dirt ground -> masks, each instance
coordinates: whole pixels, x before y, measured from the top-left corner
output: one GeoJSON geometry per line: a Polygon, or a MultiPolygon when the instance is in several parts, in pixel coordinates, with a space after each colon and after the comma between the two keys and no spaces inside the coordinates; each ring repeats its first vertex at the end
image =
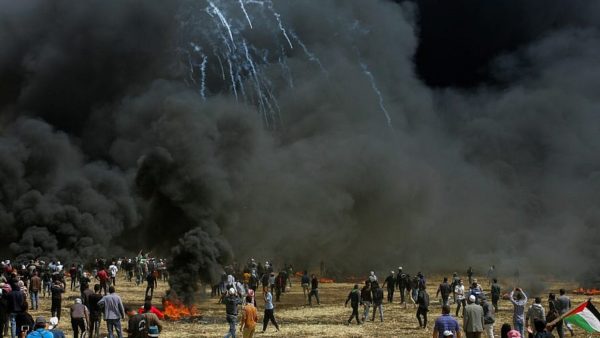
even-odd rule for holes
{"type": "MultiPolygon", "coordinates": [[[[368,321],[361,325],[346,325],[346,321],[352,312],[350,307],[344,307],[344,301],[353,284],[345,283],[320,284],[321,305],[308,306],[297,279],[293,280],[291,289],[282,295],[281,302],[275,304],[275,316],[281,329],[278,333],[270,323],[265,333],[260,333],[262,322],[263,301],[258,297],[259,323],[256,336],[263,337],[431,337],[434,319],[441,314],[441,305],[434,295],[441,278],[428,278],[428,289],[431,299],[428,329],[419,329],[412,304],[406,309],[399,304],[399,294],[396,293],[394,303],[384,303],[384,323],[377,320],[373,322],[368,321]]],[[[226,322],[224,305],[218,303],[218,299],[208,297],[200,300],[197,305],[203,316],[201,320],[190,322],[175,322],[165,321],[161,337],[166,338],[193,337],[223,337],[229,328],[226,322]]],[[[117,280],[116,290],[126,305],[138,307],[143,303],[145,287],[124,281],[122,277],[117,280]]],[[[59,326],[68,336],[72,337],[68,308],[79,293],[68,291],[63,299],[62,320],[59,326]]],[[[499,311],[496,316],[495,332],[498,336],[502,323],[512,323],[512,306],[509,301],[501,300],[499,311]]],[[[550,287],[541,294],[544,306],[547,310],[547,292],[557,292],[562,286],[567,290],[571,290],[578,286],[573,283],[546,281],[550,287]]],[[[34,318],[39,315],[49,317],[50,305],[50,298],[41,298],[41,307],[39,311],[30,311],[34,318]]],[[[154,304],[160,308],[160,299],[167,287],[166,283],[160,282],[156,292],[154,304]]],[[[584,302],[588,297],[568,293],[574,305],[584,302]]],[[[101,337],[107,336],[105,323],[101,325],[101,337]]],[[[584,332],[576,328],[576,336],[584,337],[584,332]]],[[[489,295],[489,287],[485,281],[482,285],[489,295]]],[[[535,295],[530,295],[530,305],[535,295]]],[[[123,320],[123,328],[128,324],[123,320]]],[[[456,308],[452,305],[453,314],[456,308]]]]}

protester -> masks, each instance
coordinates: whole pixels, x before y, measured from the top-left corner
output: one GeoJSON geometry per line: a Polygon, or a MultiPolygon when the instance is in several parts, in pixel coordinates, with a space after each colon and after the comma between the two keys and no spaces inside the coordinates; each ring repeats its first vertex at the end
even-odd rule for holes
{"type": "Polygon", "coordinates": [[[535,319],[533,324],[534,332],[532,338],[552,338],[554,337],[550,332],[546,331],[546,324],[545,320],[535,319]]]}
{"type": "Polygon", "coordinates": [[[11,337],[16,337],[17,333],[16,319],[18,315],[22,314],[26,309],[26,303],[22,293],[19,288],[16,280],[11,280],[10,284],[11,290],[5,296],[7,300],[8,317],[10,322],[11,333],[11,337]]]}
{"type": "Polygon", "coordinates": [[[118,270],[118,268],[116,264],[117,263],[113,261],[111,265],[108,267],[108,271],[111,283],[114,286],[116,286],[116,278],[118,270]]]}
{"type": "MultiPolygon", "coordinates": [[[[558,306],[555,294],[553,293],[549,293],[548,305],[549,305],[548,311],[546,315],[546,321],[548,324],[552,322],[560,316],[558,310],[558,306]]],[[[551,333],[556,327],[557,329],[557,324],[553,325],[549,328],[551,333]]]]}
{"type": "Polygon", "coordinates": [[[471,266],[469,266],[469,269],[468,267],[466,274],[467,272],[467,274],[469,285],[471,285],[473,281],[473,278],[472,278],[474,274],[474,272],[471,266]]]}
{"type": "Polygon", "coordinates": [[[74,338],[79,338],[79,332],[81,331],[82,333],[86,331],[86,323],[89,323],[89,313],[88,309],[82,302],[81,298],[76,298],[73,304],[70,309],[71,321],[72,328],[74,333],[74,338]]]}
{"type": "Polygon", "coordinates": [[[514,329],[519,332],[521,336],[524,336],[525,316],[524,317],[525,308],[527,301],[527,296],[523,290],[519,288],[514,288],[509,295],[509,299],[514,306],[513,313],[513,321],[514,329]]]}
{"type": "Polygon", "coordinates": [[[157,288],[157,280],[153,272],[149,272],[146,277],[147,285],[145,293],[145,297],[149,297],[152,298],[153,296],[154,290],[156,286],[157,288]],[[147,294],[150,292],[150,295],[147,294]]]}
{"type": "Polygon", "coordinates": [[[226,319],[229,325],[229,330],[225,337],[231,337],[236,338],[236,330],[238,311],[238,307],[242,302],[236,293],[235,288],[230,288],[227,293],[222,299],[222,303],[224,303],[226,307],[226,319]]]}
{"type": "MultiPolygon", "coordinates": [[[[559,315],[563,316],[562,315],[568,312],[571,307],[571,302],[564,289],[559,289],[559,296],[556,301],[557,308],[559,315]]],[[[556,327],[559,338],[564,338],[564,326],[566,326],[573,336],[573,330],[567,325],[564,324],[566,323],[562,320],[557,323],[556,327]]]]}
{"type": "Polygon", "coordinates": [[[507,338],[508,336],[508,332],[512,330],[511,325],[507,323],[504,323],[501,327],[501,331],[500,338],[507,338]]]}
{"type": "MultiPolygon", "coordinates": [[[[52,333],[54,338],[66,338],[64,332],[61,330],[57,328],[59,321],[57,317],[51,317],[49,323],[50,321],[50,325],[48,326],[48,330],[52,333]]],[[[92,337],[90,336],[89,336],[90,338],[92,337]]]]}
{"type": "Polygon", "coordinates": [[[23,308],[23,312],[17,314],[15,319],[16,325],[16,337],[25,337],[29,332],[33,331],[34,327],[34,321],[32,316],[27,312],[28,308],[27,302],[25,302],[23,308]]]}
{"type": "Polygon", "coordinates": [[[147,297],[143,306],[139,308],[137,312],[141,314],[149,312],[153,313],[159,318],[157,319],[163,320],[164,318],[164,314],[158,309],[155,306],[151,305],[151,298],[147,297]]]}
{"type": "Polygon", "coordinates": [[[94,332],[97,338],[99,336],[100,324],[101,319],[102,315],[102,309],[98,303],[102,299],[101,290],[100,284],[94,284],[94,293],[88,296],[87,304],[90,315],[89,328],[89,336],[90,338],[94,337],[94,332]]]}
{"type": "Polygon", "coordinates": [[[312,299],[313,295],[316,299],[317,303],[317,305],[320,305],[319,293],[318,286],[319,282],[317,278],[313,273],[312,275],[311,284],[311,288],[308,299],[309,301],[309,306],[312,305],[312,299]]]}
{"type": "Polygon", "coordinates": [[[45,317],[37,317],[35,321],[34,327],[34,331],[28,334],[26,338],[53,338],[53,334],[49,331],[46,328],[47,325],[45,317]]]}
{"type": "Polygon", "coordinates": [[[403,271],[402,267],[398,267],[398,270],[396,284],[398,289],[400,293],[401,300],[400,303],[405,305],[405,309],[406,307],[405,296],[405,292],[408,285],[407,274],[403,272],[403,271]]]}
{"type": "Polygon", "coordinates": [[[450,315],[450,306],[446,304],[442,306],[442,315],[435,320],[433,332],[433,338],[442,338],[446,336],[444,336],[445,332],[450,331],[453,337],[460,338],[461,334],[460,327],[458,321],[450,315]]]}
{"type": "Polygon", "coordinates": [[[306,270],[305,270],[301,278],[301,284],[303,291],[304,297],[307,299],[309,293],[309,289],[310,279],[306,270]]]}
{"type": "Polygon", "coordinates": [[[480,305],[482,306],[484,319],[484,330],[488,338],[494,338],[495,308],[487,301],[487,297],[483,294],[480,299],[480,305]]]}
{"type": "Polygon", "coordinates": [[[480,338],[484,329],[484,314],[483,309],[480,305],[476,304],[476,299],[475,295],[470,295],[468,299],[468,303],[464,309],[463,326],[465,333],[467,338],[480,338]]]}
{"type": "Polygon", "coordinates": [[[241,330],[244,338],[252,338],[254,335],[256,327],[258,321],[257,310],[253,304],[253,300],[251,296],[246,296],[246,305],[243,307],[242,318],[240,326],[240,332],[241,330]]]}
{"type": "Polygon", "coordinates": [[[394,276],[394,271],[390,271],[390,273],[384,281],[383,287],[387,287],[387,299],[388,303],[392,303],[393,301],[393,295],[394,293],[396,280],[394,276]]]}
{"type": "Polygon", "coordinates": [[[109,278],[108,274],[106,270],[102,268],[97,273],[95,277],[99,282],[104,295],[107,295],[107,290],[109,278]]]}
{"type": "Polygon", "coordinates": [[[439,286],[436,292],[436,299],[441,293],[442,299],[442,305],[449,305],[449,298],[451,291],[451,287],[449,283],[448,282],[448,278],[444,277],[442,282],[439,286]]]}
{"type": "Polygon", "coordinates": [[[498,302],[500,298],[501,294],[501,288],[499,284],[498,283],[497,278],[493,278],[493,282],[491,286],[491,290],[492,304],[496,313],[498,310],[498,302]]]}
{"type": "Polygon", "coordinates": [[[351,302],[352,312],[351,316],[348,320],[348,324],[350,324],[353,318],[355,317],[357,322],[357,324],[361,324],[361,322],[358,315],[358,307],[361,302],[361,293],[359,289],[359,285],[355,283],[354,287],[349,293],[345,302],[346,307],[349,301],[351,302]]]}
{"type": "Polygon", "coordinates": [[[104,317],[107,324],[108,338],[114,338],[113,330],[116,331],[118,338],[123,338],[122,330],[121,325],[121,319],[124,319],[125,315],[124,307],[121,299],[119,295],[115,293],[115,289],[112,285],[109,288],[109,294],[102,297],[97,304],[104,307],[104,317]]]}
{"type": "Polygon", "coordinates": [[[426,290],[426,286],[423,284],[419,286],[419,289],[416,302],[417,306],[417,310],[416,315],[419,323],[419,327],[425,329],[427,328],[427,313],[429,310],[429,296],[426,290]]]}
{"type": "Polygon", "coordinates": [[[535,321],[538,320],[545,321],[546,316],[545,311],[541,303],[542,302],[540,297],[535,297],[534,302],[528,310],[526,314],[526,319],[527,327],[532,330],[535,326],[535,321]]]}
{"type": "Polygon", "coordinates": [[[38,275],[37,271],[34,271],[29,283],[29,288],[31,303],[31,309],[34,310],[38,310],[39,306],[39,292],[41,289],[42,283],[41,279],[38,275]]]}
{"type": "MultiPolygon", "coordinates": [[[[266,330],[269,321],[271,321],[275,327],[278,332],[279,330],[279,326],[274,316],[274,306],[273,302],[272,295],[268,290],[269,289],[265,289],[264,291],[265,311],[264,309],[263,327],[262,332],[264,333],[266,330]]],[[[318,296],[317,299],[318,301],[318,296]]]]}
{"type": "Polygon", "coordinates": [[[466,306],[465,293],[465,289],[461,279],[459,279],[457,284],[454,290],[455,294],[457,307],[456,310],[455,316],[458,317],[462,305],[463,308],[463,313],[466,306]]]}
{"type": "Polygon", "coordinates": [[[381,322],[383,322],[383,299],[384,297],[383,290],[376,281],[372,283],[372,289],[373,311],[371,321],[374,321],[375,317],[377,311],[379,311],[380,319],[381,322]]]}
{"type": "Polygon", "coordinates": [[[128,338],[135,338],[158,337],[158,333],[162,332],[163,329],[162,324],[158,318],[155,314],[149,312],[144,314],[139,314],[133,309],[126,309],[126,313],[128,317],[128,325],[127,330],[128,338]]]}
{"type": "Polygon", "coordinates": [[[369,312],[372,302],[372,297],[371,284],[369,280],[365,280],[365,284],[361,290],[361,302],[363,305],[364,310],[363,314],[362,319],[363,322],[369,318],[369,312]]]}

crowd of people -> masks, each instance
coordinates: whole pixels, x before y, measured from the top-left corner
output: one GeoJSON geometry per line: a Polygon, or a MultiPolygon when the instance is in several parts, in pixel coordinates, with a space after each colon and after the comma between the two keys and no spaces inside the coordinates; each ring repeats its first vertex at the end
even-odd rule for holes
{"type": "MultiPolygon", "coordinates": [[[[500,338],[547,338],[554,337],[553,333],[555,330],[559,338],[565,337],[565,327],[573,335],[572,328],[560,320],[560,316],[568,312],[571,307],[571,302],[564,289],[560,289],[558,298],[551,292],[548,297],[548,311],[544,308],[541,297],[536,297],[534,303],[527,309],[527,294],[520,288],[515,288],[503,296],[501,287],[494,273],[493,265],[487,273],[490,288],[491,304],[483,288],[473,276],[473,270],[470,266],[467,272],[469,283],[467,289],[458,274],[454,273],[451,281],[445,276],[436,289],[435,297],[440,299],[441,315],[435,321],[433,328],[433,338],[460,338],[463,332],[467,338],[479,338],[485,334],[488,338],[495,338],[495,314],[498,310],[498,303],[503,297],[513,305],[512,322],[501,325],[500,338]],[[455,305],[455,317],[451,315],[451,305],[455,305]],[[462,319],[462,326],[458,322],[459,314],[462,319]]],[[[379,311],[379,318],[383,322],[383,288],[387,288],[387,301],[392,304],[396,290],[400,293],[399,304],[407,308],[409,303],[416,309],[416,317],[420,329],[427,328],[430,305],[430,298],[425,277],[420,271],[413,278],[399,266],[397,273],[391,270],[381,286],[375,273],[371,271],[367,277],[362,288],[356,283],[346,298],[345,305],[351,303],[352,313],[347,321],[348,325],[355,319],[357,324],[363,324],[365,320],[375,321],[375,311],[379,311]],[[362,317],[359,317],[359,306],[363,306],[362,317]],[[372,306],[373,313],[369,320],[369,313],[372,306]]]]}
{"type": "Polygon", "coordinates": [[[99,259],[87,265],[76,263],[66,266],[57,260],[47,263],[41,260],[32,260],[15,264],[9,260],[0,262],[0,337],[22,338],[26,337],[61,338],[66,336],[60,327],[64,293],[73,290],[77,295],[69,305],[70,325],[75,338],[79,338],[84,333],[89,337],[100,337],[101,321],[105,321],[108,338],[125,336],[133,338],[157,337],[162,328],[161,320],[164,315],[152,305],[153,292],[159,280],[168,280],[168,274],[165,260],[152,258],[140,252],[135,258],[99,259]],[[122,299],[116,292],[119,270],[123,279],[130,281],[134,278],[137,285],[147,282],[145,297],[140,301],[144,305],[137,310],[124,306],[122,299]],[[50,301],[50,312],[34,319],[30,311],[40,312],[41,301],[50,301]],[[128,317],[128,326],[126,330],[122,330],[121,321],[128,317]]]}

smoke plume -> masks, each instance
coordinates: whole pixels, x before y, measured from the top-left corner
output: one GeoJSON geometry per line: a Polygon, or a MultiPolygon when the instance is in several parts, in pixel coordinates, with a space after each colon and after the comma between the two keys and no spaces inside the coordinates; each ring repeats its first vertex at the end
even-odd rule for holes
{"type": "Polygon", "coordinates": [[[314,267],[324,260],[331,274],[402,266],[409,271],[450,271],[473,265],[479,272],[494,263],[501,275],[537,273],[587,274],[599,257],[592,243],[599,238],[600,168],[600,122],[598,97],[600,36],[600,5],[586,0],[574,6],[562,1],[510,1],[499,4],[462,1],[440,5],[437,1],[202,1],[90,1],[82,3],[55,1],[0,2],[0,124],[0,226],[3,255],[68,259],[131,253],[143,248],[172,258],[172,287],[190,303],[198,281],[214,282],[222,265],[251,256],[295,263],[296,267],[314,267]]]}

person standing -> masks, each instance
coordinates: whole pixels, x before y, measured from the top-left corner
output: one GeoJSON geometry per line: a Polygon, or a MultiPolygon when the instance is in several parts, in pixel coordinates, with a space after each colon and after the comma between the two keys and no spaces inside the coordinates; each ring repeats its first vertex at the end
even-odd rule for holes
{"type": "Polygon", "coordinates": [[[394,293],[396,280],[394,276],[394,271],[390,271],[390,275],[388,275],[384,281],[384,285],[382,286],[386,287],[387,285],[387,299],[388,303],[392,303],[393,301],[393,295],[394,293]]]}
{"type": "Polygon", "coordinates": [[[484,314],[483,309],[480,305],[476,304],[476,298],[474,295],[470,295],[468,299],[468,303],[464,310],[463,327],[467,338],[480,338],[484,329],[484,314]]]}
{"type": "Polygon", "coordinates": [[[39,304],[39,292],[41,289],[41,279],[38,275],[37,271],[34,271],[29,284],[29,288],[31,303],[31,309],[34,310],[38,310],[39,304]]]}
{"type": "Polygon", "coordinates": [[[474,273],[472,268],[470,265],[468,269],[467,268],[467,273],[469,284],[470,286],[473,282],[473,278],[472,278],[474,273]]]}
{"type": "Polygon", "coordinates": [[[307,271],[305,270],[301,278],[301,284],[303,291],[305,299],[308,299],[310,281],[310,277],[308,275],[307,271]]]}
{"type": "Polygon", "coordinates": [[[254,336],[256,325],[258,321],[257,310],[253,304],[253,300],[251,296],[246,296],[246,304],[243,309],[241,322],[240,329],[241,332],[242,330],[243,338],[251,338],[254,336]]]}
{"type": "Polygon", "coordinates": [[[62,295],[65,291],[65,286],[57,276],[55,276],[51,287],[51,316],[56,317],[60,320],[61,315],[61,311],[62,295]]]}
{"type": "Polygon", "coordinates": [[[480,305],[482,306],[484,319],[484,330],[488,338],[494,338],[495,311],[493,306],[487,301],[487,297],[482,294],[480,301],[480,305]]]}
{"type": "Polygon", "coordinates": [[[312,296],[314,296],[316,298],[318,306],[319,305],[320,305],[319,293],[318,286],[319,282],[317,278],[314,274],[312,274],[311,285],[311,290],[309,294],[308,301],[309,299],[309,306],[312,305],[312,296]]]}
{"type": "Polygon", "coordinates": [[[372,303],[372,297],[371,284],[369,280],[365,280],[365,285],[361,290],[361,303],[363,304],[364,310],[362,320],[363,322],[368,319],[370,307],[372,303]]]}
{"type": "Polygon", "coordinates": [[[145,298],[150,297],[150,299],[152,299],[155,287],[157,286],[157,280],[152,270],[151,273],[150,271],[146,277],[147,285],[147,287],[145,293],[145,298]],[[150,293],[150,294],[147,293],[151,292],[150,293]]]}
{"type": "MultiPolygon", "coordinates": [[[[559,296],[556,301],[557,309],[560,316],[568,312],[571,307],[571,302],[564,289],[559,289],[559,296]]],[[[573,334],[572,330],[565,324],[563,320],[562,320],[557,323],[556,327],[559,337],[560,338],[564,338],[564,326],[567,326],[572,335],[573,334]]]]}
{"type": "Polygon", "coordinates": [[[99,306],[104,306],[104,317],[107,324],[108,338],[115,338],[113,331],[116,331],[118,338],[123,338],[121,323],[121,320],[125,318],[125,312],[123,304],[120,296],[117,293],[116,295],[114,286],[109,286],[109,294],[102,297],[98,303],[99,306]]]}
{"type": "Polygon", "coordinates": [[[89,311],[90,315],[90,321],[88,322],[89,328],[89,338],[93,338],[96,333],[96,338],[99,337],[100,323],[102,315],[102,310],[98,303],[102,299],[101,290],[100,284],[94,284],[94,293],[90,294],[87,299],[87,304],[89,311]]]}
{"type": "Polygon", "coordinates": [[[535,321],[538,320],[545,321],[546,319],[545,310],[540,302],[542,302],[540,297],[535,297],[534,303],[531,305],[526,314],[526,319],[527,327],[533,330],[535,327],[535,321]]]}
{"type": "Polygon", "coordinates": [[[418,320],[420,329],[421,328],[427,329],[427,315],[429,304],[429,296],[426,290],[426,286],[423,284],[421,284],[418,291],[416,303],[417,303],[417,311],[416,316],[418,320]],[[423,320],[420,318],[423,317],[423,320]]]}
{"type": "Polygon", "coordinates": [[[77,268],[75,264],[72,264],[69,270],[70,284],[70,289],[72,292],[75,288],[77,283],[77,268]]]}
{"type": "Polygon", "coordinates": [[[432,338],[444,338],[444,333],[448,331],[452,332],[452,337],[461,338],[461,333],[459,324],[457,320],[450,315],[450,305],[442,305],[442,315],[435,320],[432,338]]]}
{"type": "Polygon", "coordinates": [[[398,270],[396,284],[398,289],[400,293],[401,301],[400,303],[405,305],[405,309],[406,307],[405,296],[405,292],[407,285],[407,276],[403,271],[402,267],[398,267],[398,270]]]}
{"type": "Polygon", "coordinates": [[[349,301],[351,302],[352,312],[352,313],[348,320],[348,324],[350,324],[353,318],[355,317],[357,322],[357,325],[362,323],[361,322],[358,315],[358,307],[361,302],[361,293],[359,289],[359,285],[355,284],[353,289],[350,292],[345,302],[345,306],[347,306],[349,301]]]}
{"type": "Polygon", "coordinates": [[[3,297],[6,297],[8,305],[7,308],[8,317],[10,324],[11,334],[11,338],[15,338],[17,334],[17,317],[21,315],[26,310],[26,304],[24,296],[15,280],[12,280],[10,285],[12,290],[5,295],[3,293],[3,297]]]}
{"type": "Polygon", "coordinates": [[[372,285],[373,309],[372,317],[371,321],[374,321],[375,317],[377,311],[379,311],[380,317],[380,321],[383,322],[383,300],[384,296],[383,294],[383,290],[379,285],[377,282],[372,282],[371,285],[372,285]]]}
{"type": "Polygon", "coordinates": [[[463,283],[461,279],[459,279],[454,291],[455,293],[457,307],[455,316],[458,317],[461,306],[462,304],[463,309],[463,313],[466,306],[465,293],[465,289],[463,283]]]}
{"type": "Polygon", "coordinates": [[[118,268],[115,262],[113,261],[111,265],[108,268],[109,276],[111,281],[111,285],[116,286],[116,277],[118,270],[118,268]]]}
{"type": "Polygon", "coordinates": [[[262,332],[263,334],[266,330],[269,320],[270,320],[275,327],[278,332],[279,330],[279,326],[274,316],[274,307],[272,294],[270,293],[268,289],[265,289],[264,291],[265,311],[264,309],[263,327],[262,332]]]}
{"type": "Polygon", "coordinates": [[[82,334],[86,331],[86,323],[89,323],[89,313],[88,309],[82,302],[81,298],[76,298],[74,304],[70,307],[71,323],[74,334],[74,338],[78,338],[80,330],[82,334]]]}
{"type": "Polygon", "coordinates": [[[227,292],[227,294],[223,297],[222,301],[225,305],[226,309],[226,319],[229,326],[229,330],[225,337],[231,337],[236,338],[236,330],[238,311],[238,306],[243,302],[238,296],[234,288],[230,288],[227,292]]]}
{"type": "Polygon", "coordinates": [[[527,303],[527,296],[523,290],[519,288],[515,288],[509,295],[509,299],[514,306],[513,311],[513,325],[515,330],[520,332],[521,336],[524,336],[525,318],[525,307],[527,303]]]}
{"type": "Polygon", "coordinates": [[[492,304],[494,307],[496,313],[498,310],[498,302],[500,298],[501,294],[501,288],[499,284],[498,283],[497,278],[493,278],[493,282],[491,286],[491,290],[492,304]]]}
{"type": "Polygon", "coordinates": [[[449,298],[451,291],[451,287],[449,283],[448,282],[448,278],[444,277],[442,282],[439,286],[436,292],[436,299],[441,293],[442,299],[442,305],[449,305],[449,298]]]}
{"type": "Polygon", "coordinates": [[[97,273],[95,277],[98,279],[102,290],[105,296],[107,293],[107,288],[109,277],[107,271],[104,269],[100,269],[97,273]]]}

